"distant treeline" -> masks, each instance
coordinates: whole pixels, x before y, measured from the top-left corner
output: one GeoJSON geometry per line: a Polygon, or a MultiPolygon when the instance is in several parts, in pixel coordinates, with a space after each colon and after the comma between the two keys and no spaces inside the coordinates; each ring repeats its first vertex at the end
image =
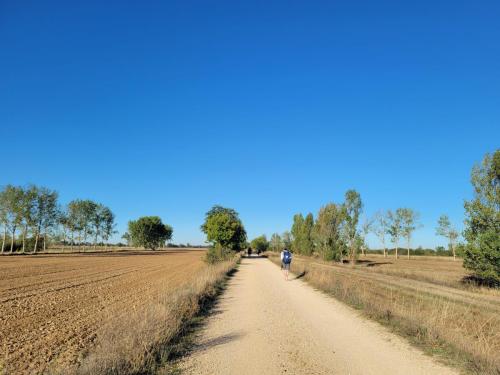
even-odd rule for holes
{"type": "Polygon", "coordinates": [[[59,195],[55,190],[35,185],[21,186],[7,185],[0,192],[0,224],[3,230],[1,252],[36,252],[41,249],[45,250],[50,243],[69,244],[72,248],[78,242],[83,248],[90,242],[95,248],[99,242],[106,244],[115,232],[115,216],[109,208],[100,203],[89,200],[83,200],[79,199],[73,200],[66,205],[61,205],[58,200],[59,195]]]}

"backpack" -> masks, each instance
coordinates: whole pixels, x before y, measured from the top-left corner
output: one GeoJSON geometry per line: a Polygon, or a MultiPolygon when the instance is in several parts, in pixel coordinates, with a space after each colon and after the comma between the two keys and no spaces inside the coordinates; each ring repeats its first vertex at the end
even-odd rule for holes
{"type": "Polygon", "coordinates": [[[289,251],[285,251],[283,257],[283,263],[286,264],[290,264],[292,259],[292,256],[290,252],[289,251]]]}

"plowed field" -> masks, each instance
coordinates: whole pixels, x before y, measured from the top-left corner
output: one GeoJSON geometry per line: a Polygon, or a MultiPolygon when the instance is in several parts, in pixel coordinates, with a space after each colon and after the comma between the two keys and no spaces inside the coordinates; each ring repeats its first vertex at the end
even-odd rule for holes
{"type": "Polygon", "coordinates": [[[195,276],[197,271],[203,267],[203,250],[185,250],[181,251],[52,255],[42,255],[26,257],[0,257],[0,372],[20,374],[36,374],[55,368],[62,368],[76,364],[95,341],[97,330],[109,319],[117,319],[131,309],[140,309],[144,300],[166,288],[177,288],[195,276]]]}

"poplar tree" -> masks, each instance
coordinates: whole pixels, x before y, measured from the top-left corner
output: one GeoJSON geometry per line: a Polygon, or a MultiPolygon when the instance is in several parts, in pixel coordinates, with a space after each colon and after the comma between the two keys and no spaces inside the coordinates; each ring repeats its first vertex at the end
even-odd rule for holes
{"type": "Polygon", "coordinates": [[[388,257],[387,256],[386,236],[389,232],[390,226],[390,220],[387,213],[383,211],[378,211],[375,215],[374,220],[373,233],[377,236],[383,247],[384,258],[388,257]]]}
{"type": "Polygon", "coordinates": [[[391,241],[395,246],[395,256],[398,260],[398,252],[399,240],[403,234],[401,209],[399,207],[394,214],[390,209],[387,213],[387,217],[389,225],[388,229],[388,233],[391,237],[391,241]]]}
{"type": "Polygon", "coordinates": [[[452,227],[451,223],[447,215],[441,215],[438,220],[438,225],[436,229],[436,234],[444,237],[448,239],[449,245],[452,251],[453,259],[456,260],[456,253],[455,249],[456,245],[456,240],[458,239],[459,235],[458,231],[452,227]]]}
{"type": "Polygon", "coordinates": [[[302,253],[303,249],[304,241],[303,234],[304,218],[302,214],[296,214],[293,218],[293,224],[291,229],[292,241],[292,250],[298,253],[302,253]]]}
{"type": "Polygon", "coordinates": [[[363,206],[360,195],[357,191],[353,190],[348,190],[345,194],[345,200],[344,204],[345,210],[345,225],[344,225],[346,241],[349,247],[351,262],[354,265],[356,261],[356,256],[358,244],[357,238],[359,235],[358,228],[359,218],[363,208],[363,206]]]}
{"type": "Polygon", "coordinates": [[[402,208],[398,209],[401,220],[402,228],[402,234],[405,238],[407,242],[407,258],[410,259],[410,250],[411,238],[413,233],[417,228],[419,226],[418,222],[419,214],[410,208],[402,208]]]}

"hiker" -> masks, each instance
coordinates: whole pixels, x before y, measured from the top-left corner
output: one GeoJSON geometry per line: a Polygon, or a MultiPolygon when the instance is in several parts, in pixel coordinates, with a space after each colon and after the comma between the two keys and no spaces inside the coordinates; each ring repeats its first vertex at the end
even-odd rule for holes
{"type": "Polygon", "coordinates": [[[287,248],[283,248],[285,249],[281,252],[281,268],[284,272],[285,280],[288,280],[288,276],[292,259],[292,254],[287,248]]]}

